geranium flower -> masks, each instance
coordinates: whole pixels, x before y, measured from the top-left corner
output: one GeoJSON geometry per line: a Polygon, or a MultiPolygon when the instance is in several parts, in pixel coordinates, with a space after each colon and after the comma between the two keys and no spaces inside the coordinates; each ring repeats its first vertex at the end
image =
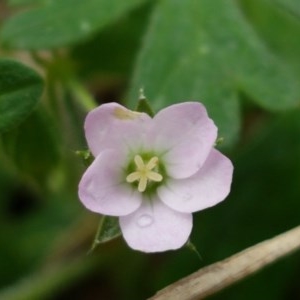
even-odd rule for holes
{"type": "Polygon", "coordinates": [[[192,229],[192,213],[212,206],[223,200],[229,194],[232,177],[233,167],[231,161],[214,148],[218,130],[212,120],[208,117],[205,107],[197,102],[186,102],[179,104],[175,104],[160,111],[152,118],[145,113],[131,111],[116,103],[104,104],[93,110],[88,114],[85,123],[85,132],[88,145],[95,159],[83,176],[79,185],[79,196],[83,204],[91,211],[105,215],[118,216],[121,230],[124,238],[131,248],[146,252],[157,252],[181,248],[187,241],[192,229]]]}

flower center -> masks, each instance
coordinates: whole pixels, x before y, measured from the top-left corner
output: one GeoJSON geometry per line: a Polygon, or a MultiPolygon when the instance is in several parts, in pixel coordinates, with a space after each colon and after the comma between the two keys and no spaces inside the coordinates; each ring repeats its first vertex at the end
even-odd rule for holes
{"type": "Polygon", "coordinates": [[[125,180],[130,183],[137,181],[138,181],[138,191],[143,193],[146,189],[149,181],[160,182],[163,180],[163,176],[159,173],[156,171],[159,160],[157,156],[152,157],[146,164],[143,159],[140,155],[135,155],[134,160],[134,162],[136,166],[136,170],[128,175],[125,180]]]}

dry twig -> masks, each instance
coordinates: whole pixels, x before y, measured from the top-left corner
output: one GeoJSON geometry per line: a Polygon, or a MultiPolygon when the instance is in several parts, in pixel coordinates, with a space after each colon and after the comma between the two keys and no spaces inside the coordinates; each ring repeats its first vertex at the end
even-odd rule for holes
{"type": "Polygon", "coordinates": [[[252,274],[280,258],[285,256],[300,248],[300,226],[297,227],[273,238],[262,242],[232,256],[224,260],[203,268],[196,272],[172,284],[161,290],[154,296],[148,300],[165,300],[169,299],[176,300],[183,300],[202,299],[217,292],[226,287],[252,274]]]}

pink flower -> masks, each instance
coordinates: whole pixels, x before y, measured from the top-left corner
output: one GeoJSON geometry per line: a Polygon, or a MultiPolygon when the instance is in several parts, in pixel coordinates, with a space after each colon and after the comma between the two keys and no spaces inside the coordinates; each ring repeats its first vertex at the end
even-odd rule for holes
{"type": "Polygon", "coordinates": [[[187,242],[192,228],[192,213],[212,206],[223,200],[229,194],[232,177],[233,167],[231,161],[213,147],[217,137],[217,128],[209,117],[203,105],[197,102],[186,102],[168,107],[162,110],[152,118],[145,113],[133,112],[116,103],[105,104],[91,111],[87,116],[85,123],[85,132],[88,145],[95,159],[83,176],[79,185],[79,196],[83,204],[90,210],[101,214],[119,217],[120,228],[126,241],[131,248],[146,252],[157,252],[180,248],[187,242]]]}

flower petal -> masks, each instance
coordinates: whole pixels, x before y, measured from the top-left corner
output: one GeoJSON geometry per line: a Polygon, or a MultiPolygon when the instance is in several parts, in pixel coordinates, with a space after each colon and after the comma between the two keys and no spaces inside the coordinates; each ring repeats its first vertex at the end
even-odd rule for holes
{"type": "Polygon", "coordinates": [[[192,214],[180,213],[173,210],[165,205],[159,200],[157,198],[152,200],[148,199],[144,199],[142,204],[138,210],[129,215],[120,217],[120,225],[124,238],[130,247],[136,250],[147,252],[160,252],[180,248],[185,244],[191,232],[192,226],[192,214]]]}
{"type": "Polygon", "coordinates": [[[142,199],[142,194],[125,181],[125,176],[122,168],[125,159],[118,151],[108,150],[102,152],[94,161],[84,174],[79,184],[79,198],[86,207],[92,211],[106,215],[117,216],[125,215],[133,212],[140,206],[142,199]]]}
{"type": "Polygon", "coordinates": [[[173,179],[168,180],[166,184],[159,187],[157,191],[159,198],[167,205],[175,210],[182,212],[193,212],[205,209],[214,205],[225,199],[229,193],[232,179],[233,167],[231,161],[217,150],[213,149],[202,168],[194,175],[189,178],[179,180],[173,179]]]}
{"type": "Polygon", "coordinates": [[[213,122],[208,116],[205,108],[200,102],[187,102],[173,105],[162,110],[154,117],[150,140],[153,140],[155,149],[165,153],[162,157],[169,175],[174,178],[186,178],[196,173],[203,164],[212,148],[217,137],[217,128],[213,122]]]}
{"type": "Polygon", "coordinates": [[[102,151],[106,149],[124,149],[126,146],[130,148],[133,145],[138,147],[143,143],[144,127],[147,122],[152,119],[147,114],[143,113],[134,112],[116,103],[108,103],[100,106],[89,113],[86,118],[85,123],[85,134],[89,148],[94,156],[96,156],[102,151]]]}

